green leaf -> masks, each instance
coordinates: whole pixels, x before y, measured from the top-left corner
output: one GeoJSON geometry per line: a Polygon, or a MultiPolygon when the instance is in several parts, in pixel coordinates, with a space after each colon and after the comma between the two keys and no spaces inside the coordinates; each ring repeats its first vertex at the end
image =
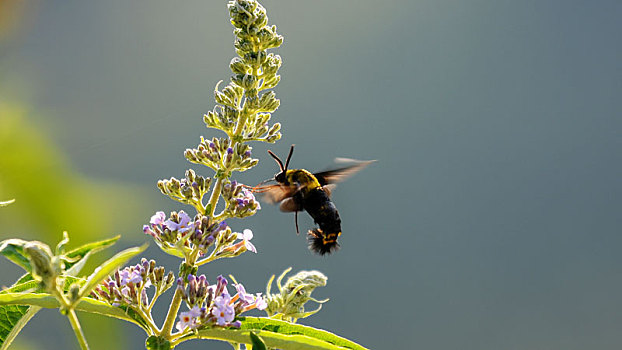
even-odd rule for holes
{"type": "Polygon", "coordinates": [[[143,319],[138,313],[128,306],[124,305],[116,307],[120,309],[126,314],[126,316],[133,320],[133,322],[137,324],[143,328],[146,332],[149,330],[149,326],[146,320],[143,319]]]}
{"type": "Polygon", "coordinates": [[[87,279],[85,284],[80,289],[79,298],[86,296],[103,280],[118,268],[137,255],[141,253],[147,248],[147,244],[140,247],[136,247],[127,249],[118,253],[98,267],[87,279]]]}
{"type": "MultiPolygon", "coordinates": [[[[48,294],[39,294],[44,292],[39,282],[33,280],[31,275],[27,273],[20,278],[13,286],[0,292],[0,350],[5,350],[29,320],[43,307],[59,307],[59,303],[48,300],[51,296],[48,294]],[[32,295],[39,295],[44,297],[35,297],[32,300],[32,295]]],[[[89,298],[83,298],[87,304],[81,304],[76,307],[77,310],[98,313],[111,317],[119,318],[136,324],[147,330],[148,324],[141,316],[131,309],[120,307],[114,307],[96,300],[89,298]]],[[[81,284],[85,284],[85,279],[68,276],[63,276],[64,281],[64,290],[67,291],[72,284],[76,283],[81,284]]],[[[90,250],[86,255],[94,252],[97,248],[90,250]]],[[[106,247],[112,243],[101,245],[106,247]]]]}
{"type": "Polygon", "coordinates": [[[92,252],[94,253],[101,250],[111,246],[119,240],[121,236],[117,234],[117,236],[107,239],[99,241],[88,243],[72,250],[64,254],[69,258],[84,257],[87,253],[92,252]]]}
{"type": "Polygon", "coordinates": [[[74,262],[66,262],[65,265],[66,271],[65,273],[72,276],[76,276],[85,265],[90,255],[102,250],[113,245],[121,236],[117,236],[112,238],[95,242],[89,243],[72,250],[64,255],[74,262]]]}
{"type": "MultiPolygon", "coordinates": [[[[41,307],[32,305],[16,305],[8,303],[0,303],[0,350],[7,349],[13,340],[30,319],[41,309],[41,307]]],[[[5,294],[22,294],[43,293],[44,291],[38,281],[33,280],[31,274],[25,274],[11,287],[0,292],[0,295],[5,294]]],[[[67,276],[65,278],[65,284],[66,290],[72,283],[85,281],[67,276]]]]}
{"type": "MultiPolygon", "coordinates": [[[[105,302],[86,297],[81,299],[74,309],[80,311],[99,314],[124,320],[136,324],[145,330],[145,323],[137,314],[131,315],[119,307],[115,307],[105,302]]],[[[0,305],[7,306],[12,306],[17,305],[21,306],[28,305],[44,308],[59,308],[60,304],[54,296],[46,293],[0,293],[0,305]]]]}
{"type": "Polygon", "coordinates": [[[178,249],[174,247],[168,246],[164,244],[162,244],[156,241],[156,243],[161,250],[166,253],[170,255],[175,256],[181,258],[185,258],[185,255],[178,249]]]}
{"type": "Polygon", "coordinates": [[[250,334],[254,333],[262,339],[266,347],[293,350],[301,350],[324,349],[328,350],[349,349],[364,350],[365,348],[351,341],[326,331],[302,325],[261,317],[240,317],[241,325],[240,329],[232,329],[214,328],[199,330],[197,335],[191,335],[184,339],[200,338],[215,339],[238,343],[247,343],[252,342],[250,334]]]}
{"type": "MultiPolygon", "coordinates": [[[[65,267],[70,275],[76,275],[86,262],[87,255],[90,253],[94,253],[110,246],[116,242],[121,236],[117,236],[112,238],[100,241],[89,243],[67,252],[64,256],[70,260],[65,262],[65,267]],[[73,267],[78,264],[78,267],[73,267]]],[[[19,239],[9,239],[0,242],[0,253],[13,262],[21,267],[28,272],[32,270],[28,256],[24,250],[24,246],[31,242],[19,239]]],[[[65,241],[64,239],[61,243],[65,241]]]]}
{"type": "Polygon", "coordinates": [[[164,338],[158,336],[152,335],[152,336],[148,337],[145,343],[146,349],[149,350],[167,350],[171,349],[171,346],[170,341],[164,338]]]}
{"type": "Polygon", "coordinates": [[[12,305],[2,305],[0,308],[0,350],[8,349],[12,342],[27,323],[41,308],[36,306],[12,305]]]}
{"type": "MultiPolygon", "coordinates": [[[[14,339],[31,318],[40,310],[41,307],[24,305],[0,305],[0,350],[4,350],[8,348],[14,339]]],[[[23,283],[19,283],[27,276],[31,278],[29,274],[26,274],[13,286],[0,292],[0,294],[20,292],[40,289],[39,283],[31,279],[23,283]]]]}
{"type": "Polygon", "coordinates": [[[29,242],[19,239],[8,239],[0,242],[0,254],[4,255],[8,259],[24,269],[28,272],[31,272],[31,267],[30,262],[27,256],[24,251],[24,246],[29,242]]]}
{"type": "Polygon", "coordinates": [[[267,349],[265,344],[262,339],[253,332],[250,332],[250,335],[252,347],[253,350],[265,350],[267,349]]]}

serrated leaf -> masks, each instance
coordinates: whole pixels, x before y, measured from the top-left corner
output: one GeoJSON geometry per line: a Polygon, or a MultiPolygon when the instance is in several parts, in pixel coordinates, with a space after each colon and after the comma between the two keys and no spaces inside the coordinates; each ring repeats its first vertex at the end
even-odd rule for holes
{"type": "MultiPolygon", "coordinates": [[[[8,303],[0,306],[0,350],[7,349],[12,341],[27,323],[41,308],[33,305],[14,305],[8,303]]],[[[0,295],[10,293],[14,294],[43,293],[44,291],[38,281],[33,280],[31,274],[25,274],[11,287],[0,292],[0,295]]],[[[85,281],[71,277],[65,277],[65,282],[66,290],[72,283],[85,281]]]]}
{"type": "Polygon", "coordinates": [[[5,305],[0,307],[0,350],[8,349],[15,338],[23,328],[30,320],[41,308],[36,306],[10,305],[5,305]]]}
{"type": "Polygon", "coordinates": [[[302,350],[323,349],[327,350],[348,349],[364,350],[365,348],[351,341],[326,331],[307,326],[285,322],[268,318],[256,317],[240,317],[241,325],[240,329],[230,329],[214,328],[199,330],[196,336],[194,335],[188,337],[189,339],[197,337],[200,338],[215,339],[238,343],[249,343],[251,340],[251,333],[254,333],[261,338],[268,348],[275,348],[293,350],[302,350]]]}
{"type": "Polygon", "coordinates": [[[31,272],[31,267],[30,262],[27,256],[24,251],[24,246],[29,242],[19,239],[8,239],[0,242],[0,254],[4,255],[8,259],[16,264],[21,267],[28,272],[31,272]]]}
{"type": "MultiPolygon", "coordinates": [[[[14,339],[28,322],[40,309],[41,307],[25,305],[0,305],[0,350],[4,350],[8,348],[14,339]]],[[[0,294],[12,292],[14,293],[19,292],[36,290],[40,290],[40,284],[32,279],[29,273],[21,277],[16,284],[11,287],[0,292],[0,294]],[[20,283],[23,279],[24,283],[20,283]]]]}
{"type": "Polygon", "coordinates": [[[98,267],[87,279],[84,285],[80,289],[79,294],[79,298],[89,295],[93,288],[118,268],[137,255],[141,253],[147,248],[147,244],[140,247],[136,247],[127,249],[118,253],[98,267]]]}

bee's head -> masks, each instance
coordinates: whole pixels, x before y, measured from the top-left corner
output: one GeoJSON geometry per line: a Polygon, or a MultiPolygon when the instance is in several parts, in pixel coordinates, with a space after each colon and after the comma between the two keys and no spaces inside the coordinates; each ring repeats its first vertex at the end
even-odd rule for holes
{"type": "Polygon", "coordinates": [[[279,183],[286,183],[286,172],[285,171],[275,174],[274,179],[279,183]]]}
{"type": "Polygon", "coordinates": [[[287,168],[289,164],[294,149],[294,145],[292,145],[289,152],[285,165],[283,165],[283,164],[279,157],[275,155],[272,151],[268,150],[268,152],[275,160],[279,166],[281,172],[277,173],[274,178],[276,182],[283,184],[287,184],[287,180],[286,176],[287,168]]]}

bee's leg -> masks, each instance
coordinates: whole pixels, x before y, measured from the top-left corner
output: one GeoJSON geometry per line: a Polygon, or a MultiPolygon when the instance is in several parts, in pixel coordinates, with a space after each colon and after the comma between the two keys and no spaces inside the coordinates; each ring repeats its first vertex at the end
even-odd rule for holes
{"type": "Polygon", "coordinates": [[[301,205],[301,201],[297,198],[299,197],[294,196],[294,197],[287,198],[285,199],[281,202],[279,207],[282,212],[293,212],[295,213],[295,217],[296,233],[299,234],[298,217],[298,212],[303,210],[303,206],[301,205]]]}
{"type": "Polygon", "coordinates": [[[297,214],[298,212],[299,211],[295,211],[295,219],[296,231],[297,235],[299,235],[299,231],[298,220],[297,221],[298,216],[297,214]]]}

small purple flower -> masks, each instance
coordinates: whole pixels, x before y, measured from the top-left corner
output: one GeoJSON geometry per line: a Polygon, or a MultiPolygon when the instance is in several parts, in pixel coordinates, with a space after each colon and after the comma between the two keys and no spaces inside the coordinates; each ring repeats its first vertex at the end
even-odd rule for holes
{"type": "Polygon", "coordinates": [[[172,231],[176,231],[183,234],[191,229],[189,225],[191,218],[184,211],[180,211],[178,214],[180,223],[177,223],[169,219],[164,222],[165,226],[172,231]]]}
{"type": "Polygon", "coordinates": [[[146,290],[146,288],[143,288],[141,292],[141,300],[142,302],[144,307],[147,307],[149,303],[149,299],[146,290]]]}
{"type": "Polygon", "coordinates": [[[124,286],[131,282],[132,283],[136,284],[143,281],[143,279],[141,275],[139,270],[133,269],[130,272],[130,268],[125,268],[119,272],[120,278],[120,282],[121,286],[124,286]]]}
{"type": "Polygon", "coordinates": [[[215,240],[214,236],[208,236],[205,241],[206,245],[211,245],[215,240]]]}
{"type": "Polygon", "coordinates": [[[184,330],[188,327],[191,329],[195,329],[199,326],[198,319],[201,315],[201,309],[199,306],[195,306],[187,312],[182,312],[179,317],[180,321],[176,325],[176,327],[180,332],[184,330]]]}
{"type": "Polygon", "coordinates": [[[246,188],[242,188],[242,195],[244,195],[240,198],[236,198],[238,205],[238,206],[242,207],[255,203],[256,205],[256,210],[260,210],[261,208],[260,204],[256,199],[252,191],[251,191],[246,188]]]}
{"type": "Polygon", "coordinates": [[[229,293],[226,287],[228,283],[227,279],[225,278],[221,275],[220,274],[217,278],[217,282],[215,287],[214,290],[214,295],[218,295],[225,294],[229,295],[229,293]]]}
{"type": "Polygon", "coordinates": [[[231,298],[228,294],[224,293],[214,299],[214,303],[211,312],[214,317],[216,317],[216,321],[219,326],[224,326],[233,321],[235,317],[235,311],[233,305],[231,305],[231,298]]]}
{"type": "Polygon", "coordinates": [[[253,238],[253,232],[249,229],[244,229],[242,234],[238,233],[236,238],[243,240],[245,246],[247,250],[257,253],[256,247],[249,241],[253,238]]]}
{"type": "Polygon", "coordinates": [[[124,287],[120,290],[122,296],[128,299],[132,298],[131,297],[131,292],[129,287],[127,286],[124,287]]]}
{"type": "Polygon", "coordinates": [[[229,147],[227,149],[227,154],[232,155],[233,153],[233,148],[229,147]]]}
{"type": "Polygon", "coordinates": [[[256,302],[255,303],[257,309],[260,310],[265,310],[267,307],[268,306],[266,301],[264,297],[261,296],[261,293],[258,293],[256,302]]]}
{"type": "Polygon", "coordinates": [[[157,235],[152,229],[150,225],[143,225],[143,232],[146,234],[148,234],[154,237],[157,237],[157,235]]]}
{"type": "Polygon", "coordinates": [[[152,216],[150,220],[150,224],[155,225],[160,225],[164,223],[166,219],[166,216],[164,212],[162,211],[158,211],[152,216]]]}
{"type": "Polygon", "coordinates": [[[217,230],[217,232],[225,230],[227,228],[227,224],[226,221],[223,221],[219,223],[217,230]]]}
{"type": "Polygon", "coordinates": [[[236,284],[234,285],[237,291],[237,295],[243,304],[244,307],[248,305],[253,304],[255,301],[255,297],[251,294],[246,293],[246,291],[243,285],[241,284],[236,284]]]}
{"type": "Polygon", "coordinates": [[[255,295],[247,293],[243,285],[239,284],[236,284],[235,287],[238,292],[236,296],[240,299],[241,304],[240,305],[243,309],[245,311],[255,308],[260,309],[258,310],[263,310],[267,307],[267,303],[260,293],[255,295]]]}

